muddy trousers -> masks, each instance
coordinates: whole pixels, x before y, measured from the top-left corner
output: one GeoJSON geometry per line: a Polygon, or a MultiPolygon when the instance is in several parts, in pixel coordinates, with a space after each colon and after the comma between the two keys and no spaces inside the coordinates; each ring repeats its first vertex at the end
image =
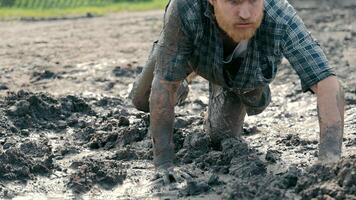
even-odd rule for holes
{"type": "Polygon", "coordinates": [[[230,88],[224,88],[218,85],[210,83],[209,88],[209,99],[208,116],[206,120],[205,127],[206,131],[209,135],[211,139],[211,143],[213,147],[220,148],[220,144],[223,139],[233,137],[238,137],[242,134],[244,119],[246,114],[251,115],[255,115],[261,113],[269,104],[271,100],[270,89],[268,85],[261,87],[255,89],[248,92],[241,93],[239,90],[235,90],[230,88]]]}
{"type": "Polygon", "coordinates": [[[132,101],[132,102],[136,109],[137,109],[144,112],[149,112],[149,98],[151,90],[151,85],[153,80],[154,74],[154,70],[156,62],[156,53],[153,47],[150,54],[150,55],[142,71],[139,75],[135,80],[133,84],[132,88],[130,92],[129,97],[132,101]]]}
{"type": "MultiPolygon", "coordinates": [[[[129,97],[132,101],[132,102],[136,109],[145,112],[149,112],[149,100],[151,89],[152,82],[154,77],[154,72],[156,61],[157,51],[153,48],[143,70],[135,80],[129,95],[129,97]]],[[[182,103],[186,98],[188,94],[189,90],[188,83],[196,76],[194,72],[193,74],[188,75],[186,79],[182,81],[180,86],[177,91],[177,100],[176,104],[182,103]]]]}
{"type": "Polygon", "coordinates": [[[243,124],[246,113],[246,109],[239,96],[233,92],[224,90],[221,86],[210,83],[209,88],[209,101],[208,114],[207,118],[205,122],[205,128],[210,137],[212,146],[219,149],[220,143],[223,139],[233,137],[237,137],[241,135],[242,129],[243,124]]]}
{"type": "MultiPolygon", "coordinates": [[[[216,148],[220,147],[221,140],[230,137],[237,137],[241,135],[243,123],[246,113],[251,114],[258,114],[267,106],[270,100],[270,94],[268,86],[256,89],[247,93],[241,94],[235,91],[210,83],[209,91],[209,101],[208,116],[205,125],[206,130],[210,137],[212,146],[216,148]]],[[[151,85],[154,77],[155,57],[155,52],[151,52],[149,59],[140,75],[137,78],[133,84],[133,87],[130,94],[133,104],[137,109],[145,112],[149,112],[149,98],[151,90],[151,85]]],[[[164,163],[173,158],[173,146],[168,144],[173,144],[173,141],[165,141],[164,144],[154,144],[155,163],[158,165],[164,163]]],[[[183,81],[177,92],[178,99],[177,104],[185,99],[189,90],[187,81],[183,81]]],[[[194,75],[188,75],[188,80],[195,76],[194,75]]],[[[174,138],[171,136],[165,136],[165,138],[174,138]]]]}
{"type": "MultiPolygon", "coordinates": [[[[238,137],[242,134],[244,120],[246,113],[254,115],[260,113],[266,108],[270,101],[270,91],[268,86],[259,88],[243,94],[241,94],[233,90],[221,87],[221,86],[209,83],[209,100],[208,115],[205,121],[205,127],[206,131],[210,137],[212,146],[213,148],[218,149],[221,147],[221,141],[224,139],[234,137],[238,137]]],[[[149,98],[153,76],[153,67],[147,66],[135,82],[131,93],[137,101],[134,104],[137,109],[149,112],[149,98]]],[[[167,162],[167,159],[173,159],[173,148],[168,150],[169,144],[173,144],[173,141],[166,141],[167,144],[154,144],[154,155],[161,155],[154,159],[156,164],[167,162]]],[[[179,88],[185,92],[184,99],[188,92],[188,86],[182,86],[179,88]]],[[[169,138],[174,138],[170,136],[169,138]]]]}

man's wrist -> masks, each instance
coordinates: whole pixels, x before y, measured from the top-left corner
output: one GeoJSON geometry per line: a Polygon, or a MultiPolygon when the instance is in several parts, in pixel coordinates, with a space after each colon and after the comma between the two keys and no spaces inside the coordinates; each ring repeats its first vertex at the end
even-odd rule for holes
{"type": "Polygon", "coordinates": [[[157,153],[158,152],[154,153],[154,159],[153,159],[155,167],[158,168],[167,168],[173,166],[174,154],[174,149],[172,148],[164,148],[166,149],[161,149],[161,152],[157,153]]]}
{"type": "Polygon", "coordinates": [[[342,143],[343,131],[342,124],[340,123],[336,123],[334,124],[326,127],[324,131],[322,131],[320,136],[319,153],[319,160],[323,161],[326,160],[334,161],[338,160],[341,156],[342,143]]]}

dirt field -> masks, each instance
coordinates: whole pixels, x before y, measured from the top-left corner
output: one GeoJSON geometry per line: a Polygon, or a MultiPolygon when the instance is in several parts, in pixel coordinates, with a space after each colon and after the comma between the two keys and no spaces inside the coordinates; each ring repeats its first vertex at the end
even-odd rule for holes
{"type": "Polygon", "coordinates": [[[159,189],[152,182],[154,175],[150,137],[147,132],[149,124],[149,115],[135,110],[127,99],[128,91],[132,82],[144,65],[153,41],[157,39],[161,27],[162,11],[116,14],[103,17],[42,21],[22,21],[0,22],[0,198],[31,199],[174,199],[349,199],[356,199],[356,19],[356,4],[354,0],[335,1],[315,0],[294,0],[293,4],[312,33],[320,42],[345,89],[346,97],[345,133],[343,143],[343,158],[340,162],[328,165],[317,164],[319,130],[316,109],[316,98],[312,94],[302,93],[298,77],[285,60],[279,68],[278,76],[271,86],[272,92],[272,102],[265,112],[255,117],[247,117],[242,138],[224,140],[221,151],[211,149],[209,139],[203,130],[203,117],[208,101],[208,82],[199,77],[189,86],[191,90],[186,102],[176,108],[177,114],[174,133],[177,156],[177,168],[189,174],[192,179],[159,189]]]}

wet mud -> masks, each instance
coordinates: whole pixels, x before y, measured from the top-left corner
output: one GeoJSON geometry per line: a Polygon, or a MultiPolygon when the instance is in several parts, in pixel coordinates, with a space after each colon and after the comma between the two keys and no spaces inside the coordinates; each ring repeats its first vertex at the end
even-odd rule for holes
{"type": "Polygon", "coordinates": [[[214,146],[204,130],[204,119],[206,115],[208,102],[208,82],[199,77],[192,81],[187,99],[176,107],[176,117],[174,125],[175,159],[177,178],[172,185],[162,185],[154,170],[151,138],[149,131],[149,114],[135,110],[127,97],[132,81],[141,71],[152,43],[158,36],[161,26],[162,11],[116,14],[98,18],[87,18],[50,21],[23,21],[1,22],[0,34],[9,39],[0,41],[0,198],[5,199],[203,199],[356,199],[356,58],[355,2],[346,0],[337,5],[332,1],[292,1],[301,17],[327,53],[329,60],[345,89],[346,108],[342,159],[335,163],[323,164],[317,163],[319,132],[315,96],[310,93],[302,93],[298,77],[287,62],[283,60],[276,79],[271,86],[272,92],[272,104],[260,115],[246,118],[241,138],[225,139],[220,146],[214,146]]]}

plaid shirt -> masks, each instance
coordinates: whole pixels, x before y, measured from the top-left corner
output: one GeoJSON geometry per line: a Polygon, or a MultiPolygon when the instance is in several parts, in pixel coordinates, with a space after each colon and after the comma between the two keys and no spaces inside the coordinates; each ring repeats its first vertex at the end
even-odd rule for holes
{"type": "Polygon", "coordinates": [[[163,29],[161,33],[159,41],[155,47],[157,51],[156,72],[161,78],[170,81],[175,81],[184,79],[190,72],[194,71],[211,82],[227,88],[229,87],[242,92],[247,92],[259,87],[263,87],[270,83],[276,76],[277,69],[277,65],[281,63],[283,56],[286,57],[300,78],[303,91],[307,91],[310,87],[326,77],[334,74],[330,68],[326,57],[319,45],[312,37],[292,6],[286,0],[265,0],[264,18],[254,37],[250,39],[246,54],[236,75],[231,84],[228,84],[224,77],[223,60],[223,43],[220,29],[218,27],[214,18],[211,5],[205,0],[171,0],[165,15],[165,20],[163,29]]]}

